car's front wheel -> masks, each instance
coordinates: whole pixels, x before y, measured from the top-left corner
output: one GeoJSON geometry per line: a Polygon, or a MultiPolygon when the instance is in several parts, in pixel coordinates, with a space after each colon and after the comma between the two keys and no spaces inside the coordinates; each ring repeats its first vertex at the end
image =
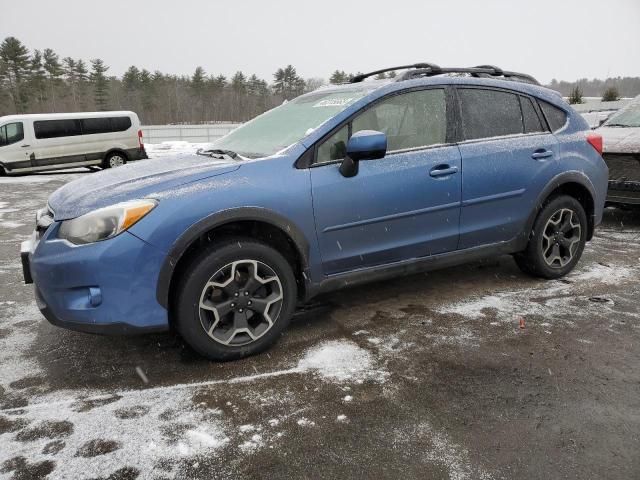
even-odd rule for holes
{"type": "Polygon", "coordinates": [[[535,221],[526,250],[516,255],[515,259],[518,265],[523,271],[532,275],[550,279],[562,277],[573,269],[581,257],[586,243],[588,226],[586,213],[580,202],[572,196],[562,195],[549,200],[539,213],[535,221]]]}
{"type": "Polygon", "coordinates": [[[261,352],[274,343],[288,324],[295,309],[297,298],[296,280],[291,266],[281,254],[270,246],[246,238],[234,238],[226,241],[212,244],[191,259],[182,273],[179,284],[175,311],[177,329],[189,345],[202,355],[213,360],[234,360],[261,352]]]}

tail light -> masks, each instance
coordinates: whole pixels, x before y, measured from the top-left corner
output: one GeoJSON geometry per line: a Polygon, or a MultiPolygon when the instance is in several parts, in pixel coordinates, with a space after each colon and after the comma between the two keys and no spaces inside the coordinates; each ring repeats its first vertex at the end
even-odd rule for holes
{"type": "Polygon", "coordinates": [[[138,131],[138,137],[139,149],[143,149],[144,148],[143,139],[143,133],[141,129],[139,130],[138,131]]]}
{"type": "Polygon", "coordinates": [[[602,155],[603,151],[603,137],[599,134],[591,132],[589,133],[588,133],[586,138],[588,143],[598,152],[598,154],[602,155]]]}

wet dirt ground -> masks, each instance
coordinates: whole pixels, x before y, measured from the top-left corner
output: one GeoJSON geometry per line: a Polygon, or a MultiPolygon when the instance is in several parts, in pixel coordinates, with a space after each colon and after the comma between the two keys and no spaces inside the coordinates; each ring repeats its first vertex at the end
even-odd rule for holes
{"type": "Polygon", "coordinates": [[[640,212],[607,209],[605,218],[575,271],[563,280],[546,282],[525,276],[507,257],[351,289],[320,298],[299,313],[279,343],[267,353],[235,363],[217,364],[202,360],[171,334],[130,337],[100,337],[66,331],[49,325],[36,310],[32,287],[23,285],[18,249],[33,227],[35,210],[45,205],[47,196],[66,181],[86,174],[77,173],[0,179],[0,478],[184,478],[352,478],[489,479],[640,479],[640,318],[638,277],[640,256],[640,212]]]}

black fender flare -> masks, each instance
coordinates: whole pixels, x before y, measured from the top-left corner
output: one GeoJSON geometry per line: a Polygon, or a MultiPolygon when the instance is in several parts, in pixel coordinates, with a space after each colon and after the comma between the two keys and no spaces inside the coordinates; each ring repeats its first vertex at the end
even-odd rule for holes
{"type": "Polygon", "coordinates": [[[156,298],[163,307],[168,308],[171,282],[175,268],[189,247],[203,235],[212,230],[230,223],[242,221],[257,221],[269,224],[283,231],[293,242],[301,258],[303,270],[307,270],[309,254],[309,244],[306,237],[300,228],[285,217],[269,209],[258,207],[239,207],[220,211],[212,214],[191,225],[188,229],[181,234],[171,247],[164,261],[159,274],[156,291],[156,298]]]}
{"type": "Polygon", "coordinates": [[[571,183],[579,184],[587,190],[593,199],[595,199],[595,189],[589,177],[583,172],[575,170],[571,170],[560,173],[551,179],[539,194],[536,200],[535,207],[531,212],[527,220],[526,227],[523,231],[523,236],[522,240],[525,245],[521,248],[525,248],[527,243],[535,221],[545,201],[553,191],[566,184],[571,183]]]}
{"type": "Polygon", "coordinates": [[[104,157],[103,155],[103,160],[105,160],[113,153],[117,153],[123,154],[127,162],[130,160],[129,155],[125,149],[120,148],[116,147],[117,148],[112,148],[105,152],[104,157]]]}

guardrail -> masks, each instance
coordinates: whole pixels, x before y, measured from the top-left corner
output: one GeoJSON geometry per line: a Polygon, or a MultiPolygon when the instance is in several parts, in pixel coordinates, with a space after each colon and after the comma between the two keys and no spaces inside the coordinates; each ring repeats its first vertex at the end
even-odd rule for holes
{"type": "Polygon", "coordinates": [[[220,123],[218,124],[186,125],[151,125],[141,126],[145,143],[154,144],[161,143],[167,141],[184,141],[194,143],[205,143],[212,142],[220,138],[239,126],[241,123],[220,123]]]}

